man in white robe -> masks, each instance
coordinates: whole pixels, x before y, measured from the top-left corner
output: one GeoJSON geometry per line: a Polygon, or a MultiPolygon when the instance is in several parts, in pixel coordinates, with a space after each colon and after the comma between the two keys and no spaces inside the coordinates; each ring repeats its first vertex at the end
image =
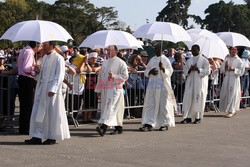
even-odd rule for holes
{"type": "Polygon", "coordinates": [[[96,129],[100,136],[104,136],[106,132],[108,126],[115,126],[115,130],[110,134],[120,134],[123,132],[122,130],[124,110],[124,95],[123,86],[124,82],[128,79],[128,72],[126,63],[123,60],[116,56],[118,52],[116,45],[112,45],[107,48],[109,59],[103,62],[100,72],[99,72],[97,84],[95,90],[97,92],[97,96],[101,98],[101,117],[98,123],[100,124],[96,129]]]}
{"type": "Polygon", "coordinates": [[[237,52],[237,48],[233,46],[230,50],[230,55],[228,55],[222,64],[221,68],[221,72],[225,74],[225,76],[223,80],[223,82],[220,93],[220,103],[219,107],[220,111],[225,112],[227,113],[226,118],[230,118],[237,113],[235,112],[238,111],[240,106],[241,89],[240,78],[244,73],[244,68],[242,60],[238,57],[237,52]]]}
{"type": "Polygon", "coordinates": [[[195,116],[195,121],[192,123],[197,124],[199,124],[203,118],[208,88],[208,76],[210,73],[210,68],[209,61],[204,56],[199,53],[201,48],[197,45],[193,45],[191,50],[193,55],[194,56],[189,59],[188,59],[184,67],[183,71],[184,73],[187,77],[185,83],[185,88],[183,100],[183,109],[182,107],[184,121],[181,121],[182,124],[191,123],[192,121],[192,117],[195,116]]]}
{"type": "Polygon", "coordinates": [[[37,82],[34,103],[30,123],[30,127],[29,136],[32,137],[30,140],[25,140],[25,144],[42,144],[42,140],[42,139],[46,139],[43,144],[55,144],[57,140],[63,140],[71,137],[70,136],[69,129],[64,104],[64,100],[62,94],[62,84],[64,79],[65,69],[65,63],[63,57],[54,50],[55,46],[55,42],[52,41],[48,42],[44,42],[43,45],[44,52],[46,53],[42,60],[41,68],[36,67],[36,71],[40,74],[36,76],[37,82]]]}
{"type": "Polygon", "coordinates": [[[142,121],[143,127],[139,128],[140,131],[150,131],[154,128],[159,128],[160,131],[168,130],[168,127],[175,127],[174,109],[176,109],[176,103],[173,91],[171,87],[171,77],[173,70],[170,62],[168,58],[161,54],[161,46],[159,43],[155,48],[155,56],[149,62],[144,73],[146,77],[149,77],[149,82],[148,82],[146,94],[144,104],[142,117],[142,121]]]}

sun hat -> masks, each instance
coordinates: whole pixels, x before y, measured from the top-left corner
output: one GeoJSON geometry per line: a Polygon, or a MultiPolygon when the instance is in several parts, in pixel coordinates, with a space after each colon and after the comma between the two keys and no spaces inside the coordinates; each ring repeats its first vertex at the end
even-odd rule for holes
{"type": "Polygon", "coordinates": [[[248,50],[244,50],[242,56],[242,58],[246,58],[250,56],[250,51],[248,50]]]}
{"type": "Polygon", "coordinates": [[[91,52],[88,56],[88,58],[92,58],[93,57],[97,58],[98,57],[98,53],[96,52],[91,52]]]}

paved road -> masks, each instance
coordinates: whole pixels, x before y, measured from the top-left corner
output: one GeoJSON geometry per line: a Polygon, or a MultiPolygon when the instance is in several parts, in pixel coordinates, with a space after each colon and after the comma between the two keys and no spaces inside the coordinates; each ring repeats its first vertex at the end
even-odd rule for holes
{"type": "Polygon", "coordinates": [[[223,167],[250,167],[250,109],[241,110],[234,118],[224,118],[224,113],[207,112],[204,121],[198,125],[191,124],[185,125],[179,124],[181,117],[176,117],[176,127],[163,132],[158,131],[146,132],[139,132],[138,129],[140,126],[140,119],[132,120],[126,120],[124,127],[124,134],[115,136],[107,135],[101,138],[95,131],[96,124],[88,125],[83,125],[77,128],[70,126],[71,134],[71,139],[63,141],[51,146],[43,145],[36,146],[32,145],[24,145],[23,141],[29,137],[27,136],[8,134],[0,134],[0,166],[17,167],[22,166],[33,167],[45,166],[52,167],[80,166],[89,167],[93,166],[98,167],[111,167],[158,166],[172,166],[188,167],[192,166],[223,167]]]}

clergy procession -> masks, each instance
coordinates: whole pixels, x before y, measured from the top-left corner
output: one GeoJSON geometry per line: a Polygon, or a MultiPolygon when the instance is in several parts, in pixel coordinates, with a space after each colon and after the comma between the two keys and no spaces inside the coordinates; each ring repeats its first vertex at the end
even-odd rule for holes
{"type": "Polygon", "coordinates": [[[23,142],[28,145],[52,145],[70,137],[70,128],[72,124],[76,128],[88,124],[92,125],[97,136],[106,136],[108,129],[111,129],[110,135],[121,135],[124,131],[123,123],[124,119],[139,119],[141,125],[137,128],[138,132],[161,131],[166,131],[170,128],[174,130],[183,124],[199,124],[207,120],[204,116],[205,112],[212,111],[224,113],[225,118],[233,118],[240,114],[240,108],[249,107],[250,103],[249,71],[250,67],[250,42],[244,35],[245,43],[237,43],[240,39],[232,44],[228,44],[232,38],[222,38],[227,35],[231,36],[233,32],[223,32],[216,34],[205,29],[191,29],[187,30],[176,24],[168,22],[157,22],[144,24],[132,34],[118,30],[101,30],[89,35],[79,46],[72,46],[72,36],[57,23],[39,20],[30,20],[15,24],[11,27],[1,36],[0,40],[15,42],[23,42],[22,48],[15,48],[1,49],[0,56],[0,95],[1,99],[0,114],[0,133],[7,133],[12,131],[8,126],[11,121],[18,120],[18,134],[30,136],[23,142]],[[165,48],[164,41],[175,43],[181,42],[184,48],[165,48]],[[175,117],[182,117],[182,121],[176,123],[175,117]],[[17,100],[19,105],[19,112],[15,107],[17,100]]]}

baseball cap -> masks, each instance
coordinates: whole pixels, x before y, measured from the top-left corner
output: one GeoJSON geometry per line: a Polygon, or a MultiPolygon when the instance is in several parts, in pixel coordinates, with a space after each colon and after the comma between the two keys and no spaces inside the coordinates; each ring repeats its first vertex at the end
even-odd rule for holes
{"type": "Polygon", "coordinates": [[[68,47],[65,45],[63,45],[59,48],[63,51],[61,52],[65,52],[64,53],[68,51],[68,47]]]}
{"type": "Polygon", "coordinates": [[[141,51],[140,54],[141,56],[148,57],[148,55],[146,51],[141,51]]]}

